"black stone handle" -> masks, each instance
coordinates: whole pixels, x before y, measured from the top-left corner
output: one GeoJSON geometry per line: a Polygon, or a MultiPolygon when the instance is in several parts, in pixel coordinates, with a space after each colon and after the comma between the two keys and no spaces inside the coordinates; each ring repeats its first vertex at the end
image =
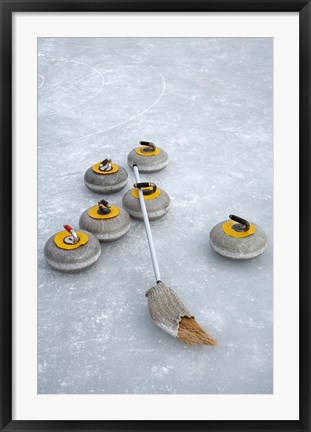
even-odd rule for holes
{"type": "Polygon", "coordinates": [[[109,207],[107,208],[111,207],[111,204],[107,201],[104,199],[103,199],[99,202],[102,203],[105,207],[109,207]]]}
{"type": "Polygon", "coordinates": [[[98,202],[98,208],[97,213],[101,215],[103,215],[111,213],[111,204],[105,200],[103,199],[98,202]]]}
{"type": "Polygon", "coordinates": [[[156,145],[154,143],[146,141],[140,141],[139,144],[143,146],[147,146],[152,148],[152,151],[155,151],[156,149],[156,145]]]}
{"type": "Polygon", "coordinates": [[[238,216],[234,215],[229,215],[229,218],[234,221],[239,223],[244,226],[244,227],[243,231],[246,232],[250,229],[250,223],[246,220],[238,216]]]}
{"type": "Polygon", "coordinates": [[[157,188],[156,184],[147,182],[142,182],[132,185],[136,188],[143,189],[142,191],[144,195],[150,195],[156,192],[157,188]],[[151,191],[149,188],[152,187],[151,191]],[[144,189],[144,188],[148,188],[148,189],[144,189]]]}
{"type": "Polygon", "coordinates": [[[111,158],[106,158],[99,164],[103,166],[104,166],[110,163],[111,163],[112,159],[111,161],[111,158]]]}

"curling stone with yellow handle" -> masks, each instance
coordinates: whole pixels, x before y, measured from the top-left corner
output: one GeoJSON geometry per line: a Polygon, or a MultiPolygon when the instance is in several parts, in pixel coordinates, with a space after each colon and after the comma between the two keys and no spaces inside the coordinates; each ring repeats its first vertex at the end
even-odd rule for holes
{"type": "Polygon", "coordinates": [[[128,179],[128,173],[122,166],[112,163],[111,159],[109,156],[101,162],[95,164],[86,171],[84,177],[84,181],[87,188],[94,192],[102,194],[107,194],[117,192],[121,190],[126,186],[128,179]]]}
{"type": "Polygon", "coordinates": [[[157,147],[153,143],[145,141],[140,141],[140,146],[132,150],[128,155],[128,165],[133,169],[133,164],[137,164],[140,172],[145,173],[155,172],[159,171],[163,169],[167,166],[168,162],[168,155],[164,150],[157,147]]]}
{"type": "Polygon", "coordinates": [[[235,215],[230,215],[228,220],[218,224],[210,231],[210,244],[213,250],[219,254],[232,259],[243,260],[255,258],[263,253],[267,246],[267,238],[265,232],[257,224],[251,223],[235,215]]]}
{"type": "Polygon", "coordinates": [[[129,214],[123,209],[107,202],[107,201],[103,199],[97,203],[99,204],[84,211],[80,218],[79,224],[81,228],[90,232],[101,242],[109,242],[117,240],[126,235],[130,229],[131,221],[129,214]]]}
{"type": "Polygon", "coordinates": [[[92,266],[99,258],[101,254],[101,248],[99,243],[95,236],[89,232],[82,230],[76,232],[70,225],[64,225],[65,231],[59,232],[48,240],[45,245],[44,254],[47,262],[53,269],[64,272],[72,273],[84,270],[92,266]]]}
{"type": "Polygon", "coordinates": [[[149,219],[154,220],[158,219],[162,217],[168,212],[170,204],[170,199],[168,194],[162,189],[157,188],[157,186],[153,183],[143,182],[145,183],[140,183],[134,184],[134,189],[132,189],[125,194],[122,201],[124,209],[134,218],[143,221],[143,216],[139,201],[138,188],[142,189],[144,198],[149,219]]]}

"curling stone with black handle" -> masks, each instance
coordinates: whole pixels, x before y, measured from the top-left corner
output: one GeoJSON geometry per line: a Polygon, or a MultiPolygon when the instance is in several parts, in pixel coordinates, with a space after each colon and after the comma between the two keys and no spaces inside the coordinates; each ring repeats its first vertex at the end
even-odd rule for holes
{"type": "Polygon", "coordinates": [[[234,215],[230,215],[228,220],[218,224],[210,231],[210,244],[213,250],[219,254],[232,259],[239,260],[244,260],[254,258],[262,254],[267,246],[267,238],[265,233],[260,226],[254,224],[234,215]]]}
{"type": "Polygon", "coordinates": [[[84,211],[80,218],[79,224],[81,228],[90,232],[101,242],[111,242],[119,239],[126,235],[130,229],[131,221],[129,214],[123,209],[109,203],[104,199],[98,202],[98,205],[92,207],[84,211]]]}
{"type": "Polygon", "coordinates": [[[72,273],[84,270],[92,266],[99,258],[101,254],[101,248],[99,243],[95,236],[89,232],[82,230],[76,232],[68,225],[64,225],[65,231],[58,232],[57,234],[49,238],[45,245],[44,254],[47,262],[53,269],[64,272],[72,273]]]}
{"type": "Polygon", "coordinates": [[[85,184],[87,188],[94,192],[102,194],[107,194],[117,192],[121,190],[126,186],[128,179],[128,173],[122,166],[112,163],[111,159],[112,158],[108,157],[101,162],[97,163],[91,167],[85,172],[84,179],[85,184]]]}
{"type": "Polygon", "coordinates": [[[128,155],[128,165],[133,169],[133,164],[137,164],[140,172],[145,173],[155,172],[159,171],[163,169],[167,166],[168,162],[168,155],[164,150],[157,147],[153,143],[145,141],[140,141],[140,146],[132,150],[128,155]]]}
{"type": "Polygon", "coordinates": [[[154,220],[158,219],[162,217],[168,212],[170,204],[170,199],[168,194],[162,189],[157,188],[157,186],[153,183],[144,182],[142,183],[134,184],[134,188],[129,191],[124,195],[122,203],[125,210],[134,218],[142,221],[143,217],[139,201],[139,197],[137,187],[142,189],[147,211],[150,220],[154,220]]]}

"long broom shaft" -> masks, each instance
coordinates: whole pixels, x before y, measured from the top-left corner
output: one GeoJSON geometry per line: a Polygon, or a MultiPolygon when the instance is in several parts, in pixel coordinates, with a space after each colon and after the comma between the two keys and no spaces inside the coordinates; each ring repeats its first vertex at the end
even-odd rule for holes
{"type": "MultiPolygon", "coordinates": [[[[158,263],[156,254],[153,241],[150,225],[143,194],[142,190],[138,187],[138,194],[144,221],[146,233],[148,241],[153,267],[156,280],[157,283],[161,281],[161,278],[158,263]]],[[[140,184],[140,179],[138,167],[135,163],[133,166],[136,182],[140,184]]]]}

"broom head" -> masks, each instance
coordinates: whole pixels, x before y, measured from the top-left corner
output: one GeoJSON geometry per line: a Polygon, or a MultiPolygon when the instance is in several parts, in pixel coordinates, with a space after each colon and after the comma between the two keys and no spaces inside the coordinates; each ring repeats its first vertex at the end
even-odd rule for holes
{"type": "Polygon", "coordinates": [[[198,324],[178,297],[174,290],[167,286],[162,282],[158,282],[155,286],[149,289],[146,293],[148,300],[148,305],[150,314],[154,322],[161,328],[172,336],[190,345],[200,344],[207,345],[215,345],[217,344],[216,340],[209,336],[198,324]]]}

